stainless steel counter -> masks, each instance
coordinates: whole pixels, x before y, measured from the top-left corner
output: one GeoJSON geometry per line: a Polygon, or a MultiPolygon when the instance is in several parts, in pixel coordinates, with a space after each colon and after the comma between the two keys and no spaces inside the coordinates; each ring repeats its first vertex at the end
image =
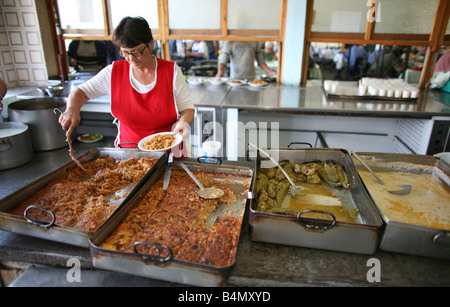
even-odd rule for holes
{"type": "Polygon", "coordinates": [[[188,84],[188,88],[190,89],[191,95],[191,99],[193,104],[198,107],[220,107],[224,99],[229,92],[230,86],[226,85],[214,85],[208,82],[198,85],[194,85],[188,84]]]}
{"type": "Polygon", "coordinates": [[[231,88],[228,94],[220,106],[223,108],[233,108],[244,110],[286,112],[293,112],[301,114],[330,115],[349,115],[379,117],[431,118],[433,116],[450,116],[450,106],[442,103],[448,99],[449,94],[443,92],[439,93],[420,93],[416,102],[403,101],[375,100],[371,100],[347,98],[331,99],[326,97],[319,83],[315,82],[310,82],[307,86],[303,87],[270,85],[265,87],[257,88],[253,88],[248,86],[236,87],[231,88]]]}
{"type": "MultiPolygon", "coordinates": [[[[319,81],[313,80],[301,87],[271,83],[264,87],[238,86],[232,87],[226,84],[216,85],[206,82],[200,85],[194,85],[188,84],[193,104],[197,107],[214,107],[224,109],[234,108],[242,110],[249,110],[267,112],[287,112],[300,114],[362,116],[377,117],[396,117],[429,119],[434,116],[450,117],[450,94],[439,90],[433,90],[420,92],[417,102],[407,102],[383,100],[330,99],[325,96],[319,81]]],[[[89,112],[110,113],[109,96],[105,96],[86,102],[81,111],[89,112]]],[[[36,90],[18,94],[17,99],[23,99],[44,96],[36,90]]],[[[67,96],[72,88],[76,86],[83,81],[75,80],[67,83],[64,95],[67,96]]]]}

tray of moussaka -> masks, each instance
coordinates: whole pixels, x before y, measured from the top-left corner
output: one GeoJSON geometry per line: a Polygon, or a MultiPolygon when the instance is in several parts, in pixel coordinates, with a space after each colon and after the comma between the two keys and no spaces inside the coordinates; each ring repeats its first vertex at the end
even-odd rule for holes
{"type": "Polygon", "coordinates": [[[247,200],[249,196],[253,174],[252,163],[249,167],[237,162],[225,162],[218,165],[191,159],[181,159],[187,168],[195,175],[205,188],[217,187],[224,191],[223,196],[217,199],[205,199],[198,196],[199,187],[177,162],[176,158],[172,164],[169,186],[163,191],[166,165],[158,168],[138,193],[109,220],[104,227],[91,238],[91,253],[94,267],[178,283],[199,286],[223,286],[234,263],[247,200]]]}
{"type": "Polygon", "coordinates": [[[371,198],[363,186],[351,157],[346,150],[329,148],[295,149],[286,148],[267,150],[287,173],[295,185],[299,185],[307,188],[293,196],[290,192],[291,185],[282,172],[269,159],[257,152],[255,183],[249,216],[250,234],[251,241],[255,241],[344,252],[364,254],[373,254],[377,248],[381,227],[383,223],[371,198]]]}
{"type": "Polygon", "coordinates": [[[379,183],[358,160],[354,159],[355,164],[362,179],[377,207],[386,225],[381,236],[379,248],[386,251],[446,259],[450,259],[450,165],[443,160],[432,156],[409,154],[371,153],[358,153],[360,157],[379,177],[384,184],[379,183]],[[411,185],[410,193],[393,194],[392,191],[403,190],[402,185],[411,185]]]}
{"type": "Polygon", "coordinates": [[[151,153],[133,149],[105,148],[98,148],[87,151],[78,157],[86,170],[84,171],[72,161],[45,175],[5,198],[0,203],[0,229],[73,245],[90,248],[89,239],[115,212],[119,207],[124,205],[140,187],[156,168],[159,163],[164,164],[168,157],[163,153],[151,153]]]}

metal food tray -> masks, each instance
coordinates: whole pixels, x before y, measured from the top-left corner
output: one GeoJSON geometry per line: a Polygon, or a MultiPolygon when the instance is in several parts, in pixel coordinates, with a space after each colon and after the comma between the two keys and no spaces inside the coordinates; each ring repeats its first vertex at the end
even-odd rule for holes
{"type": "MultiPolygon", "coordinates": [[[[161,258],[139,253],[129,253],[104,249],[99,246],[112,234],[115,229],[125,218],[132,209],[142,200],[152,187],[164,174],[166,166],[160,166],[138,193],[109,220],[91,239],[91,254],[93,265],[97,268],[115,271],[177,283],[198,286],[224,286],[235,260],[236,248],[231,265],[226,267],[221,267],[178,260],[171,257],[161,258]]],[[[243,176],[252,180],[254,171],[248,163],[230,162],[221,165],[197,162],[192,159],[181,159],[194,174],[198,170],[209,173],[217,174],[220,181],[220,174],[235,175],[224,179],[241,180],[243,176]]],[[[210,227],[216,217],[221,216],[241,217],[241,228],[246,206],[251,187],[245,188],[237,184],[222,182],[237,194],[237,202],[230,205],[221,205],[211,213],[206,228],[210,227]]],[[[173,165],[173,170],[183,170],[174,160],[173,165]]]]}
{"type": "MultiPolygon", "coordinates": [[[[335,161],[342,165],[348,176],[350,188],[341,191],[347,200],[344,204],[348,209],[358,208],[360,213],[355,223],[336,221],[332,224],[323,222],[317,218],[306,219],[301,216],[301,212],[296,216],[262,212],[256,210],[256,200],[252,200],[249,217],[250,231],[250,240],[255,241],[336,251],[363,254],[372,254],[377,250],[380,230],[383,223],[372,200],[364,188],[358,174],[351,157],[346,150],[329,148],[325,149],[295,149],[287,148],[267,150],[272,155],[278,151],[279,161],[289,161],[298,163],[335,161]]],[[[266,158],[258,154],[256,162],[256,178],[261,163],[267,162],[266,158]]]]}
{"type": "MultiPolygon", "coordinates": [[[[443,229],[409,224],[388,219],[381,209],[377,206],[378,210],[386,225],[381,236],[379,248],[384,251],[445,259],[450,260],[450,231],[443,229]]],[[[450,165],[445,161],[435,157],[426,155],[385,153],[373,153],[363,152],[358,154],[372,170],[377,171],[400,172],[416,174],[424,173],[433,175],[435,179],[439,180],[447,189],[450,189],[450,165]]],[[[366,170],[359,161],[355,160],[355,165],[357,169],[366,170]]]]}
{"type": "MultiPolygon", "coordinates": [[[[67,169],[76,167],[75,162],[71,161],[57,169],[41,177],[12,194],[3,199],[0,203],[0,229],[58,242],[89,248],[90,246],[89,240],[95,231],[87,231],[70,227],[57,225],[52,222],[49,223],[26,218],[19,216],[7,213],[6,212],[15,208],[21,203],[43,188],[52,181],[64,177],[67,169]]],[[[131,190],[127,196],[118,200],[113,201],[119,204],[118,208],[124,205],[136,192],[153,172],[159,164],[164,164],[167,160],[167,154],[156,152],[155,153],[145,152],[135,149],[103,148],[96,149],[91,149],[77,157],[82,162],[86,162],[101,157],[110,156],[115,159],[121,161],[133,158],[139,158],[143,157],[154,158],[159,158],[158,162],[154,165],[134,187],[130,187],[131,190]]]]}

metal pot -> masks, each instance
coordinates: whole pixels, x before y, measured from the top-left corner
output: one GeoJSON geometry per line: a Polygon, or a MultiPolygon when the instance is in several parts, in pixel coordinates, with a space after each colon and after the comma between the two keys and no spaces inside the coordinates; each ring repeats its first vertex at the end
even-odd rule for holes
{"type": "Polygon", "coordinates": [[[8,107],[9,117],[11,121],[26,123],[29,126],[32,143],[35,151],[42,151],[51,150],[67,146],[65,133],[58,122],[58,115],[54,114],[53,109],[57,108],[64,112],[66,105],[66,98],[36,98],[32,99],[21,100],[11,103],[8,107]]]}
{"type": "Polygon", "coordinates": [[[30,161],[34,156],[28,125],[22,123],[10,122],[0,122],[0,170],[3,170],[16,167],[24,164],[30,161]]]}

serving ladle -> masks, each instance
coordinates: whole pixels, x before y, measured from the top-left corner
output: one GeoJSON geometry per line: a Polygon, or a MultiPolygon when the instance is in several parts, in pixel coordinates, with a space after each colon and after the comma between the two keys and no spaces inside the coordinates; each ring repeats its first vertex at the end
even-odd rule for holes
{"type": "Polygon", "coordinates": [[[179,161],[178,162],[179,164],[194,181],[198,186],[201,189],[198,191],[198,195],[202,198],[207,199],[216,199],[221,197],[224,195],[224,191],[218,188],[213,187],[205,188],[202,184],[197,178],[187,167],[183,162],[179,161]]]}
{"type": "Polygon", "coordinates": [[[258,150],[265,156],[271,160],[281,171],[287,179],[291,185],[290,194],[295,198],[300,199],[300,197],[306,195],[306,190],[308,190],[308,188],[301,186],[295,184],[292,179],[287,173],[284,169],[269,153],[255,145],[251,143],[249,143],[249,145],[258,150]]]}
{"type": "MultiPolygon", "coordinates": [[[[348,152],[361,162],[366,169],[372,174],[381,185],[385,185],[385,183],[381,180],[379,176],[377,176],[369,166],[353,151],[352,150],[348,150],[348,152]]],[[[403,189],[397,190],[388,190],[389,193],[399,195],[406,195],[410,193],[411,191],[412,186],[410,185],[398,185],[403,189]]]]}

